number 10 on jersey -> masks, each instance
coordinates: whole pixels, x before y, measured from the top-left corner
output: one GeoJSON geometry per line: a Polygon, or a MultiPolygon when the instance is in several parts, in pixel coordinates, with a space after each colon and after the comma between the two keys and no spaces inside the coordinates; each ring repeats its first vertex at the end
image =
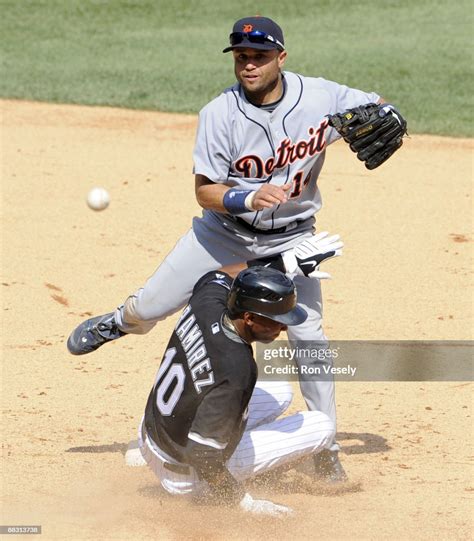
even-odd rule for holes
{"type": "Polygon", "coordinates": [[[165,374],[157,389],[156,398],[156,403],[159,410],[163,416],[167,416],[171,415],[173,410],[181,395],[184,389],[185,379],[185,372],[183,366],[177,363],[171,364],[173,359],[177,352],[175,347],[167,349],[155,380],[155,386],[161,378],[165,374]],[[165,395],[167,395],[172,383],[176,383],[173,389],[165,401],[165,395]]]}

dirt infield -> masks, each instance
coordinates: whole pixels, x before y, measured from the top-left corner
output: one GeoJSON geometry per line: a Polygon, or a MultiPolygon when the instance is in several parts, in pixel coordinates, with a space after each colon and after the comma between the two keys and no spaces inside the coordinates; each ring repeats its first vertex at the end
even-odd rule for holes
{"type": "MultiPolygon", "coordinates": [[[[196,117],[124,110],[3,101],[2,158],[2,360],[2,524],[42,525],[42,539],[172,539],[215,540],[238,539],[470,539],[472,535],[472,384],[463,382],[399,382],[341,383],[337,385],[339,432],[343,460],[352,482],[343,490],[327,493],[301,472],[253,484],[253,493],[294,507],[297,517],[283,520],[252,519],[234,510],[199,508],[163,495],[148,468],[127,468],[122,457],[128,441],[134,437],[157,366],[175,318],[170,318],[145,337],[129,336],[83,358],[69,355],[65,344],[69,332],[85,317],[110,311],[149,276],[200,211],[194,197],[191,169],[196,117]],[[92,212],[85,204],[86,193],[94,184],[108,188],[113,202],[105,212],[92,212]]],[[[411,136],[397,155],[379,169],[369,173],[342,142],[330,148],[320,183],[324,204],[317,227],[340,233],[346,244],[344,256],[327,264],[334,280],[324,284],[325,330],[333,339],[472,339],[472,140],[411,136]]],[[[291,411],[305,408],[298,393],[291,411]]]]}

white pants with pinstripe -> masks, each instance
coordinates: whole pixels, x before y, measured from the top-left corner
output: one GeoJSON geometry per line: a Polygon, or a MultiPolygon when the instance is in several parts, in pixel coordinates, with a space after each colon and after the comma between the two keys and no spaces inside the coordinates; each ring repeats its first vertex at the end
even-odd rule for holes
{"type": "MultiPolygon", "coordinates": [[[[334,437],[335,426],[328,416],[318,411],[304,411],[286,417],[278,418],[288,408],[292,398],[292,388],[288,382],[258,382],[249,404],[249,414],[247,427],[237,447],[227,463],[228,469],[239,482],[273,469],[290,463],[307,455],[316,453],[327,447],[334,437]]],[[[156,446],[147,436],[143,442],[141,426],[139,432],[139,446],[145,460],[157,476],[165,490],[172,494],[183,495],[200,493],[207,484],[200,480],[193,468],[189,468],[189,474],[177,473],[166,468],[166,463],[178,464],[156,446]]]]}
{"type": "MultiPolygon", "coordinates": [[[[146,283],[125,301],[115,312],[115,319],[120,329],[128,333],[143,334],[151,330],[157,322],[163,320],[183,307],[189,299],[195,283],[199,277],[212,270],[217,270],[223,266],[279,253],[294,247],[305,238],[311,238],[313,231],[313,222],[309,219],[290,232],[278,235],[255,235],[237,224],[230,222],[222,215],[205,212],[203,218],[194,218],[192,229],[179,240],[174,248],[146,283]]],[[[293,347],[310,347],[309,342],[314,341],[319,344],[327,340],[322,327],[322,300],[319,280],[297,276],[294,280],[297,288],[299,304],[308,312],[308,318],[303,324],[288,328],[288,337],[293,347]],[[303,346],[297,341],[304,341],[303,346]]],[[[300,382],[300,387],[308,409],[323,412],[336,424],[335,386],[333,381],[322,381],[316,378],[300,382]]],[[[322,374],[324,366],[331,365],[331,359],[311,359],[312,364],[319,367],[322,374]]],[[[328,448],[339,450],[338,444],[334,441],[328,443],[328,448]]],[[[308,358],[303,358],[301,362],[308,364],[308,358]]],[[[295,360],[299,365],[300,359],[296,356],[295,360]]]]}

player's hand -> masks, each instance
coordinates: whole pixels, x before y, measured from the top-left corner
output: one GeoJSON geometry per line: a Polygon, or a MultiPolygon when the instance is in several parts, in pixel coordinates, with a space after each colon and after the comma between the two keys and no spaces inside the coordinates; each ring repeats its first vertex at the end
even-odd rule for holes
{"type": "Polygon", "coordinates": [[[254,210],[261,210],[265,208],[271,208],[276,205],[284,203],[288,200],[287,192],[291,189],[291,184],[287,184],[282,186],[277,186],[269,184],[263,184],[260,189],[255,192],[255,195],[252,201],[252,206],[254,210]]]}
{"type": "Polygon", "coordinates": [[[292,514],[293,510],[290,508],[282,505],[276,504],[270,501],[266,500],[254,500],[250,494],[246,493],[240,503],[240,507],[245,511],[254,514],[260,514],[274,516],[279,516],[292,514]]]}
{"type": "Polygon", "coordinates": [[[322,232],[308,239],[305,239],[294,248],[282,254],[283,261],[285,265],[286,272],[290,274],[302,275],[313,278],[322,279],[331,279],[331,274],[319,270],[319,265],[325,260],[342,255],[342,249],[344,245],[339,235],[335,235],[329,236],[329,232],[322,232]]]}

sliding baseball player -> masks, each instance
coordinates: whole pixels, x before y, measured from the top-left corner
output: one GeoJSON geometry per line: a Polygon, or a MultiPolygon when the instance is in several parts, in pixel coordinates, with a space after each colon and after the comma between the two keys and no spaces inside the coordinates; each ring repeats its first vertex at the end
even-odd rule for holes
{"type": "Polygon", "coordinates": [[[190,301],[180,316],[167,347],[150,393],[139,432],[139,447],[143,457],[155,473],[164,489],[174,495],[191,496],[202,501],[216,501],[240,506],[244,511],[256,514],[280,515],[290,513],[292,509],[266,500],[255,500],[245,489],[242,483],[251,477],[292,462],[299,458],[322,451],[333,438],[335,427],[327,415],[316,411],[307,411],[278,419],[291,402],[291,386],[286,382],[260,383],[256,388],[257,370],[251,345],[255,341],[269,343],[289,327],[303,323],[307,317],[306,311],[298,305],[294,283],[286,275],[272,268],[255,266],[240,272],[233,282],[227,273],[220,271],[207,273],[195,285],[190,301]]]}

